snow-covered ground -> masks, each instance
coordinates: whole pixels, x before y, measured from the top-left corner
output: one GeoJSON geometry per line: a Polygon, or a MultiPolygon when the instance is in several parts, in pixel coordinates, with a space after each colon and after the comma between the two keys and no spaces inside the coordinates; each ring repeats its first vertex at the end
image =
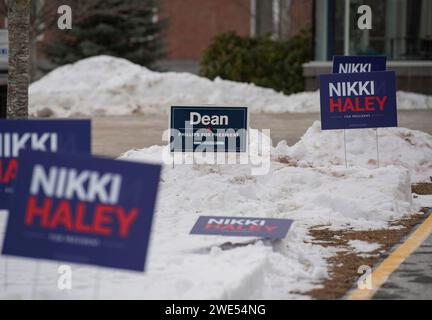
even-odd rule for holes
{"type": "MultiPolygon", "coordinates": [[[[261,176],[251,176],[251,165],[179,165],[164,167],[153,229],[146,272],[142,274],[122,272],[83,266],[73,266],[74,291],[58,291],[56,283],[59,276],[57,270],[58,264],[51,262],[38,262],[12,258],[8,258],[8,289],[0,292],[0,298],[31,298],[32,276],[37,276],[37,298],[94,298],[191,299],[247,299],[251,298],[266,299],[308,298],[300,294],[317,286],[328,274],[326,258],[334,254],[336,249],[312,244],[308,231],[310,227],[324,225],[334,229],[350,228],[360,230],[388,227],[386,222],[418,212],[419,204],[412,200],[409,161],[406,168],[383,164],[381,168],[354,166],[347,168],[339,163],[331,166],[310,165],[306,162],[277,161],[285,155],[289,155],[312,140],[317,124],[313,125],[298,144],[290,148],[279,146],[271,149],[272,159],[269,173],[261,176]],[[294,219],[294,223],[287,237],[280,241],[273,242],[249,238],[188,235],[199,215],[249,216],[294,219]],[[99,295],[94,289],[95,283],[100,283],[99,295]]],[[[161,162],[167,146],[154,146],[140,150],[132,150],[121,156],[122,160],[134,161],[161,162]]],[[[364,243],[352,242],[353,251],[366,252],[373,250],[364,243]]],[[[335,143],[322,142],[316,138],[328,152],[339,150],[335,143]]],[[[402,145],[391,150],[395,157],[409,151],[402,145]]],[[[0,260],[0,268],[4,280],[5,261],[0,260]]],[[[304,152],[309,156],[321,160],[319,154],[304,152]]],[[[257,140],[251,139],[251,150],[256,148],[257,140]]]]}
{"type": "MultiPolygon", "coordinates": [[[[248,106],[251,112],[281,113],[286,112],[319,112],[319,91],[294,94],[288,96],[270,89],[259,87],[252,84],[242,83],[219,79],[211,80],[191,74],[170,72],[162,73],[152,71],[123,59],[106,56],[98,56],[82,60],[76,63],[58,68],[30,86],[29,95],[30,113],[34,116],[46,116],[67,117],[77,115],[93,116],[102,115],[127,115],[136,113],[155,114],[167,114],[171,105],[188,104],[198,104],[239,105],[248,106]]],[[[398,109],[432,109],[432,96],[403,92],[398,92],[398,109]]]]}
{"type": "MultiPolygon", "coordinates": [[[[346,130],[346,149],[348,166],[359,166],[373,168],[378,166],[378,157],[380,166],[395,165],[409,170],[412,182],[432,182],[432,135],[419,131],[399,127],[397,128],[379,128],[377,132],[376,129],[346,130]],[[378,135],[378,155],[377,152],[377,133],[378,135]]],[[[276,147],[275,153],[284,156],[295,165],[301,166],[322,167],[320,166],[330,167],[334,165],[345,165],[344,130],[321,130],[320,122],[316,120],[303,136],[298,143],[291,147],[282,140],[276,147]]]]}
{"type": "MultiPolygon", "coordinates": [[[[428,196],[412,199],[411,182],[428,180],[432,174],[432,135],[403,128],[379,128],[380,168],[377,168],[375,130],[350,130],[346,131],[348,169],[345,165],[343,130],[321,132],[319,122],[315,122],[296,145],[290,147],[283,142],[271,148],[270,170],[266,175],[251,176],[251,165],[186,165],[164,166],[145,274],[73,265],[73,290],[60,291],[57,287],[59,263],[0,257],[0,298],[35,298],[32,287],[36,287],[36,298],[60,298],[219,299],[269,299],[308,298],[303,293],[317,286],[329,274],[326,258],[335,254],[336,249],[311,243],[308,228],[321,225],[334,229],[351,228],[355,230],[386,228],[389,221],[417,213],[421,205],[432,204],[428,196]],[[188,235],[199,215],[247,216],[295,219],[286,239],[274,242],[251,238],[188,235]]],[[[48,115],[48,108],[56,116],[111,114],[150,113],[166,113],[170,104],[193,103],[210,103],[248,106],[252,112],[292,112],[319,111],[318,93],[305,93],[288,96],[251,85],[219,80],[212,81],[189,74],[152,72],[125,60],[103,56],[88,59],[57,69],[30,87],[31,113],[48,115]]],[[[139,150],[131,150],[120,156],[121,161],[161,162],[167,146],[153,146],[139,150]]],[[[422,95],[399,93],[399,109],[432,108],[432,99],[422,95]]],[[[377,249],[379,244],[351,241],[350,245],[353,251],[364,254],[377,249]]],[[[257,139],[251,139],[250,151],[257,149],[257,139]]],[[[2,219],[0,230],[5,227],[2,219]]]]}

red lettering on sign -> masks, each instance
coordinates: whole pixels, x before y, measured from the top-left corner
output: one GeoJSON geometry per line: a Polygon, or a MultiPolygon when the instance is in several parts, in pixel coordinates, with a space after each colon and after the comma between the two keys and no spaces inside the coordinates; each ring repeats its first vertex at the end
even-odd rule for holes
{"type": "Polygon", "coordinates": [[[106,236],[111,236],[115,231],[118,236],[123,237],[128,236],[132,226],[138,216],[139,212],[137,208],[133,208],[127,212],[123,207],[118,206],[99,204],[94,205],[94,214],[88,213],[90,205],[83,202],[78,202],[74,208],[69,200],[61,200],[55,203],[52,198],[46,198],[39,203],[37,197],[31,195],[27,202],[27,206],[25,216],[25,224],[29,226],[36,225],[45,228],[55,229],[61,227],[69,231],[80,233],[94,234],[106,236]],[[91,219],[86,217],[91,216],[91,219]]]}
{"type": "Polygon", "coordinates": [[[341,112],[342,110],[342,105],[341,98],[339,98],[337,99],[337,103],[335,103],[333,98],[330,98],[330,112],[334,112],[335,107],[337,107],[338,111],[341,112]]]}
{"type": "Polygon", "coordinates": [[[37,207],[37,199],[35,196],[31,196],[28,201],[27,206],[27,208],[25,216],[25,224],[28,225],[33,225],[34,221],[33,221],[36,216],[40,216],[41,220],[40,225],[44,227],[48,227],[49,221],[49,214],[51,210],[52,206],[52,200],[51,198],[47,198],[45,199],[42,207],[37,207]]]}
{"type": "Polygon", "coordinates": [[[0,183],[4,183],[7,184],[11,182],[11,180],[15,179],[18,164],[16,159],[12,159],[9,161],[0,160],[0,183]]]}
{"type": "Polygon", "coordinates": [[[346,97],[342,106],[341,98],[337,98],[337,102],[332,98],[330,98],[329,103],[331,113],[336,112],[355,112],[374,111],[378,110],[383,111],[386,102],[388,97],[384,95],[381,99],[379,96],[369,96],[365,97],[356,97],[354,98],[346,97]]]}
{"type": "Polygon", "coordinates": [[[380,111],[383,111],[384,110],[384,106],[387,99],[387,96],[385,96],[380,100],[381,99],[377,96],[376,98],[380,108],[380,111]]]}

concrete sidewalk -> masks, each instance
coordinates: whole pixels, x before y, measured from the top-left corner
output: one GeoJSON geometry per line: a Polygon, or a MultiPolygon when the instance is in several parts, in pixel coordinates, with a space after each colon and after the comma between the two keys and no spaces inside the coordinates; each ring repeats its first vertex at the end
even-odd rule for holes
{"type": "MultiPolygon", "coordinates": [[[[131,149],[138,149],[151,146],[164,144],[162,140],[162,132],[168,128],[168,115],[133,115],[131,116],[99,117],[93,118],[93,154],[115,157],[131,149]]],[[[250,126],[255,129],[270,129],[274,145],[281,140],[286,139],[289,145],[295,144],[315,120],[319,120],[321,116],[317,113],[285,113],[281,114],[251,114],[250,126]]],[[[424,131],[432,134],[432,110],[427,111],[402,111],[398,112],[399,126],[424,131]]]]}

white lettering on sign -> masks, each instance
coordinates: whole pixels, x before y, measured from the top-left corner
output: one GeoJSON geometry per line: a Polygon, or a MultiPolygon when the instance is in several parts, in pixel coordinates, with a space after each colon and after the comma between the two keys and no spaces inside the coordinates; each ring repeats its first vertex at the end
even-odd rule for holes
{"type": "Polygon", "coordinates": [[[233,225],[237,224],[238,225],[242,225],[246,226],[251,225],[260,226],[264,226],[266,222],[265,220],[257,219],[244,219],[238,218],[240,219],[230,218],[209,218],[208,223],[209,224],[233,225]]]}
{"type": "Polygon", "coordinates": [[[369,63],[343,63],[339,65],[339,73],[352,73],[367,72],[371,72],[371,64],[369,63]]]}
{"type": "Polygon", "coordinates": [[[14,157],[18,157],[19,151],[24,149],[28,147],[30,150],[37,151],[45,151],[56,152],[58,148],[58,137],[56,133],[45,133],[41,134],[35,133],[25,133],[21,134],[17,133],[0,133],[0,157],[6,157],[4,158],[14,157]]]}
{"type": "Polygon", "coordinates": [[[47,172],[42,165],[35,165],[33,171],[30,190],[31,195],[38,195],[41,190],[45,196],[71,200],[75,195],[80,201],[94,202],[97,198],[101,203],[114,204],[118,203],[121,187],[122,179],[121,175],[117,174],[107,173],[101,174],[95,171],[86,170],[79,172],[75,169],[60,167],[50,167],[47,172]]]}
{"type": "Polygon", "coordinates": [[[375,95],[375,86],[374,81],[356,81],[354,82],[345,82],[329,83],[329,96],[331,97],[335,96],[339,97],[344,96],[349,96],[353,95],[357,96],[366,95],[375,95]]]}
{"type": "Polygon", "coordinates": [[[191,112],[190,115],[190,124],[193,125],[199,124],[206,125],[228,125],[228,116],[226,115],[220,115],[222,116],[215,115],[211,116],[207,115],[201,115],[200,113],[196,112],[191,112]]]}

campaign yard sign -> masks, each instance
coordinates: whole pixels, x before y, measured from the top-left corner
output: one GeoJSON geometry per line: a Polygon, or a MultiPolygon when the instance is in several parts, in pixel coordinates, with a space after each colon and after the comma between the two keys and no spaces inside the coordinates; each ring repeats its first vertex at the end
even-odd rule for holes
{"type": "Polygon", "coordinates": [[[161,169],[161,165],[135,163],[78,155],[27,151],[21,153],[19,160],[21,166],[13,199],[13,205],[8,221],[4,244],[2,253],[6,255],[62,261],[139,271],[143,271],[149,239],[161,169]]]}
{"type": "Polygon", "coordinates": [[[247,142],[248,118],[248,111],[247,107],[188,106],[172,106],[170,115],[171,141],[170,146],[172,152],[246,152],[247,142]]]}
{"type": "Polygon", "coordinates": [[[395,74],[393,71],[383,71],[381,72],[338,74],[324,74],[320,75],[320,94],[321,120],[322,130],[339,129],[374,128],[383,127],[397,127],[396,93],[395,74]]]}
{"type": "Polygon", "coordinates": [[[354,73],[365,72],[386,71],[386,64],[387,56],[375,56],[333,56],[333,73],[354,73]]]}
{"type": "Polygon", "coordinates": [[[247,217],[208,216],[200,216],[190,233],[198,235],[210,235],[233,236],[257,237],[271,239],[281,239],[285,237],[294,220],[284,219],[261,218],[247,217]]]}
{"type": "Polygon", "coordinates": [[[30,150],[52,152],[63,152],[91,154],[91,124],[90,120],[0,120],[0,209],[8,209],[11,196],[14,191],[14,183],[19,165],[18,157],[22,150],[30,150]]]}

